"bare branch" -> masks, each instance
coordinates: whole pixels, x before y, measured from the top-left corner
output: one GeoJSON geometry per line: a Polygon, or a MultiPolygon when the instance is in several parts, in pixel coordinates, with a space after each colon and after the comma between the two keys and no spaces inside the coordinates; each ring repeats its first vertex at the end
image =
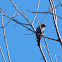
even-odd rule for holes
{"type": "MultiPolygon", "coordinates": [[[[47,48],[47,47],[41,44],[40,44],[42,47],[47,48]]],[[[38,40],[33,36],[36,41],[38,40]]]]}
{"type": "Polygon", "coordinates": [[[16,5],[20,4],[21,1],[19,1],[16,5]]]}
{"type": "MultiPolygon", "coordinates": [[[[62,46],[62,41],[58,30],[57,23],[57,16],[55,15],[53,15],[54,24],[55,26],[58,38],[58,39],[60,42],[62,46]]],[[[49,0],[51,9],[51,13],[56,14],[56,11],[55,6],[53,0],[49,0]]]]}
{"type": "MultiPolygon", "coordinates": [[[[9,53],[7,42],[6,38],[5,29],[3,28],[4,37],[6,46],[8,58],[9,60],[9,62],[11,62],[10,58],[9,53]]],[[[3,20],[3,11],[1,11],[1,17],[2,23],[2,27],[4,27],[3,20]]]]}
{"type": "Polygon", "coordinates": [[[55,7],[55,8],[59,7],[61,4],[60,4],[55,7]]]}
{"type": "MultiPolygon", "coordinates": [[[[42,44],[40,44],[41,46],[39,46],[39,48],[45,62],[47,62],[45,54],[44,54],[44,52],[43,52],[42,47],[45,47],[46,48],[45,46],[43,46],[42,44]],[[42,47],[41,46],[42,46],[42,47]]],[[[37,42],[37,39],[34,37],[37,42]]]]}
{"type": "MultiPolygon", "coordinates": [[[[39,48],[45,62],[47,62],[45,54],[44,54],[44,52],[43,52],[42,47],[45,47],[46,48],[45,46],[43,46],[42,44],[40,44],[41,46],[39,46],[39,48]],[[41,46],[42,46],[42,47],[41,46]]],[[[37,42],[37,39],[34,37],[37,42]]]]}
{"type": "Polygon", "coordinates": [[[0,51],[3,59],[4,61],[5,62],[6,62],[5,58],[2,51],[2,48],[0,46],[0,51]]]}
{"type": "Polygon", "coordinates": [[[10,16],[4,15],[5,16],[11,20],[12,20],[17,23],[23,26],[29,30],[35,33],[34,31],[24,25],[30,25],[28,24],[22,23],[14,19],[9,17],[10,16]]]}
{"type": "Polygon", "coordinates": [[[62,19],[62,17],[59,16],[59,15],[51,13],[52,12],[35,12],[28,10],[27,11],[34,13],[39,13],[46,14],[46,13],[54,15],[62,19]]]}
{"type": "Polygon", "coordinates": [[[19,3],[19,5],[25,17],[26,17],[26,15],[23,10],[21,6],[20,5],[19,3]]]}
{"type": "Polygon", "coordinates": [[[14,6],[17,11],[28,21],[34,31],[36,31],[36,29],[34,27],[25,15],[24,15],[18,10],[16,6],[13,2],[14,1],[10,0],[14,6]]]}
{"type": "Polygon", "coordinates": [[[49,51],[47,43],[44,37],[43,37],[47,48],[46,48],[51,61],[52,62],[53,62],[49,51]]]}
{"type": "MultiPolygon", "coordinates": [[[[4,26],[0,27],[1,28],[3,28],[8,25],[8,22],[9,24],[11,20],[7,22],[4,26]]],[[[12,18],[14,18],[16,13],[16,10],[15,12],[12,18]]],[[[4,11],[3,12],[7,15],[4,11]]]]}
{"type": "Polygon", "coordinates": [[[59,0],[59,1],[62,7],[62,5],[61,0],[59,0]]]}
{"type": "MultiPolygon", "coordinates": [[[[46,15],[43,20],[41,24],[42,24],[47,16],[48,13],[46,13],[46,15]]],[[[48,7],[48,11],[49,13],[49,9],[48,7]]]]}
{"type": "Polygon", "coordinates": [[[44,36],[45,38],[53,40],[60,42],[58,39],[54,39],[49,37],[44,36]]]}
{"type": "MultiPolygon", "coordinates": [[[[32,22],[32,26],[34,22],[36,17],[37,17],[37,13],[36,13],[34,18],[32,22]]],[[[39,4],[40,0],[38,0],[37,11],[38,13],[39,4]]]]}
{"type": "Polygon", "coordinates": [[[3,28],[7,26],[8,24],[9,23],[10,23],[11,19],[9,22],[7,22],[8,23],[3,26],[1,27],[0,28],[3,28]]]}
{"type": "Polygon", "coordinates": [[[40,50],[42,55],[45,62],[47,62],[47,60],[41,47],[39,47],[40,50]]]}

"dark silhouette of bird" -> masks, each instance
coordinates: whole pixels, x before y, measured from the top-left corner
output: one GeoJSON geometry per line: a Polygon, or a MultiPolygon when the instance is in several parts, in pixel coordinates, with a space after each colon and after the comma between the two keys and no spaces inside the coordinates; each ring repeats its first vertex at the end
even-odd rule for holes
{"type": "Polygon", "coordinates": [[[36,32],[36,36],[38,44],[39,47],[40,45],[40,41],[42,37],[42,36],[44,33],[44,32],[46,25],[45,24],[41,24],[38,28],[37,26],[36,32]]]}

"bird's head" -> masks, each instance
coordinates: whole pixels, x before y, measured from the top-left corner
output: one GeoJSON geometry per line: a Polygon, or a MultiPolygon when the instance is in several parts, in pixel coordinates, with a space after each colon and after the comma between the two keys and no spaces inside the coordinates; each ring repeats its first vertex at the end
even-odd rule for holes
{"type": "Polygon", "coordinates": [[[45,24],[41,24],[42,29],[43,28],[47,26],[45,24]]]}

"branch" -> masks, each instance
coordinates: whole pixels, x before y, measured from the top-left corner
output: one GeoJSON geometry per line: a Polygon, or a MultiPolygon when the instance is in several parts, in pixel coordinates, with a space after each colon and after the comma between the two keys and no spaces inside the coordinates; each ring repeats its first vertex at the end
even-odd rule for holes
{"type": "Polygon", "coordinates": [[[46,11],[48,12],[35,12],[30,10],[26,10],[33,13],[37,13],[48,14],[46,13],[54,15],[62,19],[62,17],[59,16],[59,15],[46,11]]]}
{"type": "MultiPolygon", "coordinates": [[[[55,26],[58,38],[58,39],[60,42],[62,46],[62,41],[58,30],[57,23],[57,16],[55,15],[53,15],[54,24],[55,26]]],[[[51,13],[56,14],[56,11],[55,6],[53,0],[49,0],[51,9],[51,13]]]]}
{"type": "Polygon", "coordinates": [[[43,37],[47,48],[46,48],[51,61],[52,62],[53,62],[49,51],[47,43],[44,37],[43,37]]]}
{"type": "Polygon", "coordinates": [[[34,31],[24,25],[30,25],[28,24],[22,23],[14,19],[9,17],[9,16],[3,14],[3,15],[11,20],[12,20],[17,23],[21,25],[31,31],[35,33],[34,31]]]}
{"type": "MultiPolygon", "coordinates": [[[[37,17],[37,13],[36,13],[34,18],[32,22],[32,26],[34,22],[36,17],[37,17]]],[[[40,0],[38,0],[37,11],[38,13],[39,4],[40,0]]]]}
{"type": "Polygon", "coordinates": [[[62,5],[61,0],[59,0],[59,1],[62,7],[62,5]]]}
{"type": "Polygon", "coordinates": [[[19,5],[20,7],[22,11],[26,18],[26,15],[23,10],[21,6],[20,5],[19,3],[19,5]]]}
{"type": "MultiPolygon", "coordinates": [[[[40,51],[41,53],[45,62],[47,62],[46,57],[42,49],[42,47],[45,47],[46,48],[45,46],[42,45],[42,44],[40,44],[41,46],[39,46],[40,51]],[[42,46],[42,47],[41,47],[42,46]]],[[[36,41],[38,40],[33,36],[35,38],[36,41]]]]}
{"type": "MultiPolygon", "coordinates": [[[[41,24],[42,24],[47,16],[48,13],[46,13],[46,14],[41,24]]],[[[49,13],[49,9],[48,7],[48,11],[49,13]]]]}
{"type": "Polygon", "coordinates": [[[44,36],[45,38],[53,40],[60,42],[58,39],[54,39],[49,37],[44,36]]]}
{"type": "Polygon", "coordinates": [[[6,46],[8,58],[9,60],[9,62],[11,62],[9,54],[8,46],[7,43],[5,31],[3,21],[3,12],[1,10],[1,18],[3,29],[4,37],[6,46]]]}
{"type": "Polygon", "coordinates": [[[10,0],[13,5],[18,12],[26,19],[34,31],[36,31],[36,30],[32,24],[31,23],[26,16],[21,13],[13,2],[14,1],[10,0]]]}
{"type": "Polygon", "coordinates": [[[46,58],[43,51],[41,47],[39,47],[40,50],[42,55],[45,62],[47,62],[46,58]]]}
{"type": "Polygon", "coordinates": [[[0,46],[0,51],[3,58],[4,62],[6,62],[5,58],[2,51],[2,48],[0,46]]]}

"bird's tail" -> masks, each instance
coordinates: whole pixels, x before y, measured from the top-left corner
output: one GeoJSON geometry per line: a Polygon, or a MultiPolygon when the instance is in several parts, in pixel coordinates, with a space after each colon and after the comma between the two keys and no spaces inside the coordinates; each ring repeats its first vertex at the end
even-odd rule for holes
{"type": "Polygon", "coordinates": [[[38,46],[40,46],[40,40],[36,40],[38,41],[38,46]]]}

